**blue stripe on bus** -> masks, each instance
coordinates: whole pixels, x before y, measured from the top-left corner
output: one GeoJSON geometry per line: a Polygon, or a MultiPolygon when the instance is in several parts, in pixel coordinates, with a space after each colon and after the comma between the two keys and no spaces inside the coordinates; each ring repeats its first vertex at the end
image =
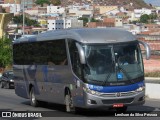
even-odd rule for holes
{"type": "Polygon", "coordinates": [[[120,92],[122,92],[133,91],[137,89],[141,86],[144,86],[144,81],[142,81],[134,84],[122,86],[106,86],[105,87],[103,86],[92,85],[90,84],[87,86],[92,90],[105,93],[120,92]]]}

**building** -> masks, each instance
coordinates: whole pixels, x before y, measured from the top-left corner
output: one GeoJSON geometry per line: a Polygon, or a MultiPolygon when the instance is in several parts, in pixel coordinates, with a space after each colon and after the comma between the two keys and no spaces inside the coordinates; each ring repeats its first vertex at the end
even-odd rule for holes
{"type": "Polygon", "coordinates": [[[114,23],[110,23],[100,22],[89,22],[88,24],[88,28],[92,28],[105,27],[114,27],[114,23]]]}
{"type": "Polygon", "coordinates": [[[2,13],[2,6],[0,6],[0,13],[2,13]]]}
{"type": "Polygon", "coordinates": [[[50,19],[52,20],[48,20],[48,30],[57,30],[64,29],[64,20],[54,20],[50,19]]]}
{"type": "Polygon", "coordinates": [[[113,13],[119,12],[119,10],[118,6],[94,6],[96,7],[94,8],[99,10],[99,14],[108,14],[109,12],[109,14],[113,12],[111,11],[115,11],[113,13]]]}
{"type": "Polygon", "coordinates": [[[71,19],[67,19],[65,23],[65,28],[82,28],[83,26],[83,20],[71,19]]]}
{"type": "Polygon", "coordinates": [[[47,23],[48,25],[47,19],[40,18],[37,20],[41,27],[46,28],[47,28],[47,23]]]}
{"type": "Polygon", "coordinates": [[[20,4],[21,2],[21,0],[3,0],[4,2],[4,4],[20,4]]]}
{"type": "Polygon", "coordinates": [[[0,4],[4,4],[4,0],[0,0],[0,4]]]}
{"type": "Polygon", "coordinates": [[[21,11],[21,7],[20,4],[0,4],[5,10],[7,13],[12,13],[17,14],[21,11]]]}
{"type": "Polygon", "coordinates": [[[61,20],[52,19],[48,20],[48,30],[58,30],[66,28],[82,28],[83,26],[83,20],[72,19],[62,20],[61,20]]]}
{"type": "Polygon", "coordinates": [[[63,14],[65,12],[65,8],[60,6],[47,6],[47,14],[54,13],[63,14]]]}
{"type": "Polygon", "coordinates": [[[37,7],[34,7],[30,9],[25,10],[25,14],[26,13],[32,16],[39,16],[47,14],[47,8],[45,7],[41,7],[35,6],[37,7]]]}
{"type": "Polygon", "coordinates": [[[156,10],[155,10],[144,8],[140,9],[134,9],[135,18],[140,18],[142,14],[143,15],[145,14],[149,15],[153,13],[156,13],[156,10]]]}
{"type": "Polygon", "coordinates": [[[25,8],[29,9],[33,7],[35,3],[35,0],[2,0],[3,2],[3,4],[20,4],[21,8],[23,8],[23,3],[25,7],[25,8]]]}
{"type": "Polygon", "coordinates": [[[82,9],[76,10],[78,9],[69,9],[69,16],[80,18],[78,17],[85,17],[89,18],[93,17],[93,10],[88,10],[82,9]]]}
{"type": "Polygon", "coordinates": [[[20,0],[21,8],[23,8],[23,3],[25,7],[27,9],[33,8],[35,5],[35,0],[20,0]]]}

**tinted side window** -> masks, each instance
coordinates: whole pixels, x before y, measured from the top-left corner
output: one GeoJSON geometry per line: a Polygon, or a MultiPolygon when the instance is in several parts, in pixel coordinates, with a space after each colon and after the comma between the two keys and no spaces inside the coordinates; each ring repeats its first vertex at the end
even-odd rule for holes
{"type": "Polygon", "coordinates": [[[22,44],[14,44],[13,47],[13,60],[14,64],[24,65],[22,64],[24,64],[24,60],[27,59],[28,57],[27,56],[29,55],[25,54],[25,48],[27,50],[25,47],[24,43],[22,44]],[[25,59],[24,58],[25,55],[25,59]]]}
{"type": "Polygon", "coordinates": [[[66,65],[68,64],[67,57],[66,47],[65,40],[56,40],[54,41],[49,42],[45,43],[48,45],[46,45],[48,50],[48,60],[47,58],[48,62],[51,62],[56,65],[66,65]]]}
{"type": "Polygon", "coordinates": [[[53,41],[49,41],[37,42],[27,43],[17,44],[13,45],[13,52],[14,64],[25,65],[39,64],[40,65],[48,65],[49,62],[53,64],[54,65],[66,65],[68,64],[67,59],[67,54],[66,49],[65,40],[51,40],[53,41]]]}
{"type": "Polygon", "coordinates": [[[68,44],[69,48],[70,56],[72,67],[73,70],[76,75],[80,78],[82,78],[82,64],[81,66],[79,55],[78,50],[76,46],[76,42],[72,40],[68,40],[68,44]]]}

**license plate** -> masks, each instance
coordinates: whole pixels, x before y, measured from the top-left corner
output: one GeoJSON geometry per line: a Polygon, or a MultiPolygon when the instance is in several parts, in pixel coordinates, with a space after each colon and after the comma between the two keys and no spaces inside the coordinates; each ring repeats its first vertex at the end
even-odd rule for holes
{"type": "Polygon", "coordinates": [[[122,103],[115,103],[117,104],[113,104],[113,108],[123,107],[125,105],[122,103]]]}

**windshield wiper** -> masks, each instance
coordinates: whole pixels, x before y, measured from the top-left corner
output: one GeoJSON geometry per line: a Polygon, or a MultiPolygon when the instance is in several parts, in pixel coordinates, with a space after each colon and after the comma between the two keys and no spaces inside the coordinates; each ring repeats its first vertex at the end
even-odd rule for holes
{"type": "Polygon", "coordinates": [[[92,81],[98,82],[102,82],[103,81],[97,80],[89,79],[92,81]]]}
{"type": "Polygon", "coordinates": [[[108,81],[111,75],[111,72],[109,72],[106,78],[103,82],[102,85],[104,86],[108,81]]]}

